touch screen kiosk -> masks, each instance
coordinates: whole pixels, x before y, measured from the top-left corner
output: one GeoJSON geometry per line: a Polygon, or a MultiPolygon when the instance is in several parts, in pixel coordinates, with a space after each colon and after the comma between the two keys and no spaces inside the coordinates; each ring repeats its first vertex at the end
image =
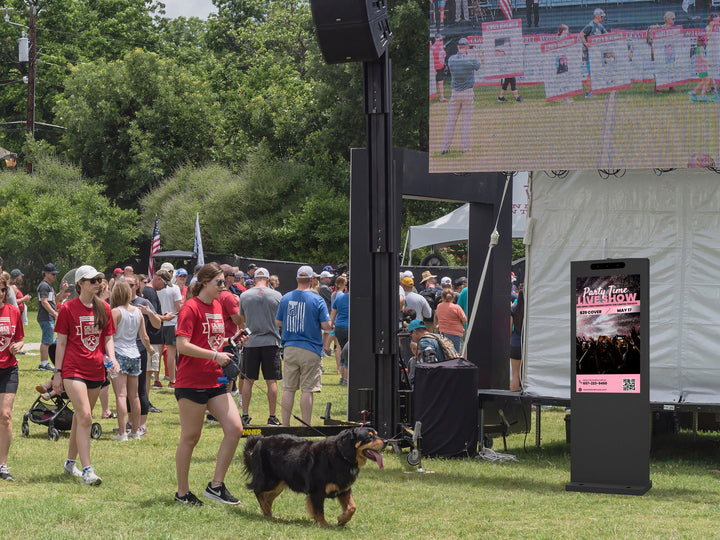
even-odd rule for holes
{"type": "Polygon", "coordinates": [[[589,492],[642,495],[653,486],[649,476],[650,428],[649,381],[649,259],[608,260],[571,262],[571,430],[571,479],[565,490],[589,492]]]}

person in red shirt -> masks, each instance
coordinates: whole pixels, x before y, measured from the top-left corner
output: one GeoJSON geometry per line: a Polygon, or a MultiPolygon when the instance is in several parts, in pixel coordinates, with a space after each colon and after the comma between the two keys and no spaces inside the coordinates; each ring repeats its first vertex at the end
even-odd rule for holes
{"type": "Polygon", "coordinates": [[[9,286],[8,280],[0,275],[0,479],[10,481],[14,480],[8,471],[7,462],[12,436],[12,412],[18,385],[18,363],[15,356],[24,345],[24,331],[20,312],[16,306],[5,303],[9,286]]]}
{"type": "Polygon", "coordinates": [[[113,336],[115,328],[109,305],[98,296],[104,275],[91,266],[85,265],[78,268],[75,275],[75,290],[79,296],[64,303],[59,312],[56,326],[57,340],[53,381],[53,390],[59,394],[64,390],[70,398],[74,411],[68,449],[68,457],[64,467],[64,474],[82,477],[82,484],[98,485],[103,481],[95,473],[90,461],[90,434],[92,422],[92,411],[106,377],[106,370],[103,358],[103,351],[112,365],[107,369],[112,373],[119,373],[119,365],[115,359],[113,336]],[[78,454],[83,467],[82,472],[75,465],[78,454]]]}
{"type": "Polygon", "coordinates": [[[227,504],[238,504],[239,500],[230,494],[224,483],[224,479],[236,450],[242,433],[241,418],[225,383],[221,381],[223,374],[222,367],[231,361],[233,355],[222,351],[225,340],[225,327],[222,307],[218,299],[226,284],[223,271],[217,263],[208,263],[199,270],[196,281],[188,292],[188,298],[178,315],[176,330],[178,356],[177,373],[174,392],[178,403],[181,431],[176,454],[177,491],[174,500],[186,504],[203,505],[189,489],[189,471],[193,450],[200,438],[206,410],[220,422],[224,435],[219,449],[213,478],[203,493],[205,497],[227,504]]]}

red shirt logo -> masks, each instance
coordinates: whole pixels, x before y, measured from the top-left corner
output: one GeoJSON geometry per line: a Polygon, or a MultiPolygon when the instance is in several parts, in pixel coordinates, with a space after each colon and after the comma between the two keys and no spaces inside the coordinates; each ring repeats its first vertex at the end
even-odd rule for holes
{"type": "Polygon", "coordinates": [[[95,326],[94,316],[79,316],[79,324],[76,328],[76,334],[81,340],[86,349],[92,352],[98,347],[100,339],[101,330],[95,326]]]}

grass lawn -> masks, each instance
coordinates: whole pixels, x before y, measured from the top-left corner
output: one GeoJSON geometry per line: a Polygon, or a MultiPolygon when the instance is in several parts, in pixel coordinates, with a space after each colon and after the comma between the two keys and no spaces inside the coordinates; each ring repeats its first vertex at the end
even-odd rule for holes
{"type": "MultiPolygon", "coordinates": [[[[13,414],[13,441],[8,464],[17,481],[0,483],[0,529],[4,538],[93,538],[101,535],[116,538],[428,538],[701,538],[717,536],[720,476],[709,471],[717,466],[718,445],[715,434],[704,434],[695,442],[689,432],[655,441],[651,462],[652,489],[643,497],[575,493],[567,493],[564,488],[570,477],[569,447],[565,442],[563,409],[543,410],[543,446],[534,448],[534,434],[509,436],[508,449],[520,462],[492,463],[479,460],[424,459],[423,465],[432,475],[406,471],[405,459],[386,452],[383,471],[371,463],[363,468],[353,490],[358,509],[353,519],[343,529],[324,530],[312,524],[302,495],[286,492],[277,499],[274,508],[278,521],[265,520],[253,495],[245,489],[241,463],[236,458],[226,480],[229,489],[243,502],[232,508],[209,501],[200,509],[173,503],[175,484],[174,456],[179,430],[176,402],[170,389],[152,390],[151,401],[165,412],[149,416],[148,435],[140,440],[118,443],[110,441],[114,420],[100,420],[104,431],[100,439],[92,442],[92,461],[104,484],[90,488],[60,474],[67,451],[67,434],[62,434],[58,442],[48,441],[46,427],[30,423],[30,438],[20,437],[21,418],[37,396],[33,386],[47,379],[49,374],[37,371],[37,350],[20,357],[20,383],[13,414]]],[[[190,474],[192,490],[199,496],[211,476],[221,433],[218,425],[207,425],[195,452],[190,474]]],[[[331,400],[335,417],[343,418],[346,410],[346,387],[339,386],[333,359],[325,358],[324,387],[315,402],[314,417],[318,423],[326,402],[331,400]]],[[[263,382],[256,389],[250,413],[260,421],[268,417],[263,382]]],[[[326,503],[328,521],[333,523],[340,510],[335,500],[326,503]]],[[[502,452],[502,441],[496,439],[495,449],[502,452]]]]}

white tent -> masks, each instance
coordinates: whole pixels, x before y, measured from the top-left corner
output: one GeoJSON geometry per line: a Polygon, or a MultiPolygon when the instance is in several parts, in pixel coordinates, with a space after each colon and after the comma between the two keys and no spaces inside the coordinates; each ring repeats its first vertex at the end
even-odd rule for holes
{"type": "Polygon", "coordinates": [[[658,176],[652,170],[628,171],[623,178],[601,178],[596,171],[575,172],[563,179],[549,177],[543,173],[534,173],[530,183],[531,192],[526,253],[526,300],[523,386],[530,395],[568,399],[570,395],[570,376],[572,356],[570,261],[611,258],[648,258],[650,262],[650,336],[642,336],[643,343],[650,346],[650,400],[662,403],[720,403],[720,331],[720,287],[720,175],[704,170],[674,170],[658,176]]]}
{"type": "MultiPolygon", "coordinates": [[[[465,204],[452,212],[426,224],[410,227],[407,233],[403,257],[403,262],[409,249],[409,259],[408,264],[412,264],[412,251],[421,247],[430,246],[441,247],[462,242],[468,242],[469,204],[465,204]]],[[[513,221],[512,232],[513,238],[521,238],[525,235],[526,223],[526,217],[528,202],[528,172],[519,172],[513,177],[513,221]]]]}

